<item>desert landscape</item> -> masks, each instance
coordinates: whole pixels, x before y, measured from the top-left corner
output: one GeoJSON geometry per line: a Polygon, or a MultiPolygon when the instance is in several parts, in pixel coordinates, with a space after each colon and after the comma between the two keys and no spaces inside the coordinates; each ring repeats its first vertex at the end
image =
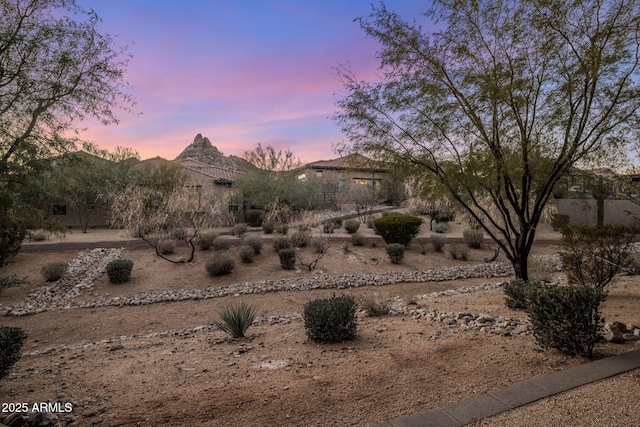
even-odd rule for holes
{"type": "MultiPolygon", "coordinates": [[[[172,264],[158,258],[152,248],[115,230],[92,230],[25,244],[22,251],[0,272],[26,278],[28,284],[6,289],[0,296],[0,324],[21,327],[28,335],[21,358],[0,386],[3,404],[52,402],[65,409],[51,418],[51,425],[114,426],[227,426],[374,425],[397,417],[440,406],[590,361],[583,357],[570,357],[553,350],[540,350],[529,330],[525,312],[507,309],[500,284],[513,278],[502,256],[492,263],[483,262],[495,252],[486,239],[483,249],[472,250],[468,261],[454,260],[446,253],[436,253],[428,242],[428,227],[408,246],[403,264],[392,264],[385,253],[383,241],[363,226],[368,244],[354,247],[343,229],[330,236],[331,247],[315,269],[282,270],[276,252],[269,246],[273,236],[251,231],[263,238],[264,248],[250,265],[237,261],[231,275],[210,277],[203,267],[204,252],[197,252],[194,263],[172,264]],[[357,340],[335,344],[318,344],[307,339],[301,315],[305,302],[334,295],[349,294],[363,305],[372,300],[387,301],[391,313],[373,317],[359,310],[357,340]],[[238,300],[252,304],[259,315],[244,339],[233,339],[212,325],[222,307],[238,300]],[[109,256],[127,258],[135,262],[131,281],[120,285],[111,285],[100,267],[109,256]],[[46,283],[40,273],[42,265],[59,260],[74,265],[73,281],[46,283]]],[[[633,397],[640,386],[640,372],[633,372],[596,383],[481,421],[476,425],[630,425],[640,423],[640,412],[633,397]]],[[[638,325],[640,293],[636,276],[621,276],[612,285],[603,311],[606,320],[638,325]]],[[[562,281],[563,273],[558,270],[559,233],[544,228],[534,249],[540,271],[562,281]]],[[[595,359],[640,348],[637,340],[620,344],[598,343],[595,359]]],[[[460,226],[453,224],[447,235],[452,242],[460,238],[460,226]]],[[[299,257],[313,258],[312,248],[300,248],[299,257]]],[[[229,235],[236,251],[240,239],[229,235]]]]}

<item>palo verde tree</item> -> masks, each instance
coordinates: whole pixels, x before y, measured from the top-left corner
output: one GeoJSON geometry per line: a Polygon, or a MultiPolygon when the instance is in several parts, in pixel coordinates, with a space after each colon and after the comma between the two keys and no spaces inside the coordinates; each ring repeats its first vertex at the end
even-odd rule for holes
{"type": "MultiPolygon", "coordinates": [[[[74,149],[76,140],[69,138],[77,129],[78,122],[91,116],[105,124],[116,122],[115,109],[120,108],[127,109],[133,105],[131,98],[124,91],[126,84],[123,78],[129,58],[125,48],[116,47],[111,37],[98,31],[99,18],[93,10],[85,10],[73,0],[0,0],[0,201],[0,247],[5,247],[5,238],[24,236],[23,227],[31,225],[28,220],[37,217],[37,207],[27,197],[31,192],[32,178],[41,171],[42,159],[74,149]]],[[[0,252],[0,264],[5,257],[0,252]]]]}
{"type": "Polygon", "coordinates": [[[390,161],[419,177],[423,189],[431,193],[448,193],[504,251],[519,278],[528,279],[528,258],[543,211],[559,179],[573,167],[589,164],[593,159],[606,160],[623,156],[626,143],[637,138],[640,97],[638,69],[640,30],[640,7],[637,1],[617,0],[606,1],[582,0],[568,2],[552,0],[472,1],[436,0],[427,14],[442,30],[427,32],[414,22],[407,22],[381,4],[366,18],[358,19],[367,35],[379,41],[380,79],[375,82],[360,81],[346,67],[338,70],[347,92],[338,102],[335,118],[350,141],[343,149],[361,152],[377,159],[390,161]]]}

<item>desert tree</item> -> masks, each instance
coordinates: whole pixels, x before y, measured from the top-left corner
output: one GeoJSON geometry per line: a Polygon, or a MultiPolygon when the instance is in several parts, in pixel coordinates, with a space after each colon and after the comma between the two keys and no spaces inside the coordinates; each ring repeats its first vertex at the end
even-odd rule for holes
{"type": "Polygon", "coordinates": [[[0,201],[0,264],[4,258],[4,247],[16,247],[15,239],[21,240],[30,219],[37,220],[38,206],[34,206],[32,180],[41,171],[42,159],[74,149],[79,122],[87,118],[95,118],[105,125],[116,122],[116,109],[128,110],[134,105],[130,97],[125,92],[124,72],[130,58],[125,47],[118,47],[110,36],[98,31],[99,17],[94,11],[84,9],[73,0],[0,0],[0,201]]]}
{"type": "Polygon", "coordinates": [[[470,1],[436,0],[425,16],[441,29],[427,32],[414,21],[408,22],[381,4],[368,17],[359,19],[362,30],[382,45],[377,55],[380,61],[379,78],[376,82],[360,81],[346,66],[337,70],[347,92],[338,100],[335,118],[348,138],[342,149],[360,152],[374,158],[389,161],[417,176],[425,194],[449,194],[503,250],[519,278],[528,279],[528,258],[541,217],[559,179],[573,168],[624,157],[627,143],[637,140],[639,96],[638,73],[640,14],[638,2],[622,0],[578,0],[570,2],[552,0],[470,1]]]}
{"type": "Polygon", "coordinates": [[[125,189],[114,195],[111,207],[111,226],[129,230],[135,235],[153,247],[160,258],[175,263],[192,262],[195,252],[194,241],[202,229],[230,225],[233,221],[233,216],[229,212],[229,199],[228,192],[221,193],[208,186],[194,184],[186,180],[170,189],[135,183],[128,185],[125,189]],[[162,253],[160,246],[162,240],[170,236],[172,231],[181,228],[185,231],[183,239],[189,250],[189,257],[173,259],[162,253]]]}
{"type": "Polygon", "coordinates": [[[256,167],[237,180],[236,185],[241,191],[247,204],[261,209],[265,209],[274,202],[283,203],[293,208],[302,209],[314,205],[318,185],[312,177],[300,177],[299,170],[303,163],[290,150],[282,151],[269,146],[265,147],[258,143],[255,149],[244,153],[244,159],[256,167]]]}
{"type": "Polygon", "coordinates": [[[130,148],[117,147],[111,152],[100,148],[93,144],[85,143],[82,151],[74,151],[45,160],[46,165],[42,175],[44,182],[40,183],[43,190],[44,199],[52,203],[62,203],[70,206],[82,232],[86,233],[90,222],[96,213],[108,209],[110,205],[110,194],[124,188],[129,180],[129,173],[139,160],[139,154],[130,148]]]}

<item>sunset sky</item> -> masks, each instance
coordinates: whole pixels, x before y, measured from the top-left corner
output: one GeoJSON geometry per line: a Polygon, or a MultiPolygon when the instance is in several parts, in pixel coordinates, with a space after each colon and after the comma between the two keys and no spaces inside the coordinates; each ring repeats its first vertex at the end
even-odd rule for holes
{"type": "MultiPolygon", "coordinates": [[[[342,89],[334,74],[334,68],[340,64],[349,64],[359,79],[374,80],[378,63],[374,55],[379,46],[371,39],[366,38],[355,18],[371,13],[371,0],[188,0],[78,0],[79,4],[94,9],[103,20],[99,31],[113,35],[118,45],[130,45],[131,60],[126,77],[137,103],[134,114],[119,112],[121,123],[107,127],[89,122],[81,137],[109,150],[117,145],[135,148],[143,159],[158,156],[173,159],[200,133],[226,155],[240,155],[256,146],[258,142],[283,150],[289,148],[305,162],[336,157],[332,144],[343,140],[343,135],[329,116],[335,112],[335,101],[342,89]]],[[[386,6],[406,18],[427,22],[420,14],[427,8],[429,2],[414,0],[388,0],[386,6]]]]}

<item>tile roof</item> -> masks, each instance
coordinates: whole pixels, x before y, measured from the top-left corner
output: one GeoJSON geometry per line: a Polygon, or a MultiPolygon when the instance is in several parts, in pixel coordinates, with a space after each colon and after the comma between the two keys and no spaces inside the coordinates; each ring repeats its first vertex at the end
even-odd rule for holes
{"type": "Polygon", "coordinates": [[[191,158],[187,158],[174,161],[187,169],[204,175],[217,181],[224,182],[234,182],[239,177],[245,174],[244,172],[207,164],[191,158]]]}

